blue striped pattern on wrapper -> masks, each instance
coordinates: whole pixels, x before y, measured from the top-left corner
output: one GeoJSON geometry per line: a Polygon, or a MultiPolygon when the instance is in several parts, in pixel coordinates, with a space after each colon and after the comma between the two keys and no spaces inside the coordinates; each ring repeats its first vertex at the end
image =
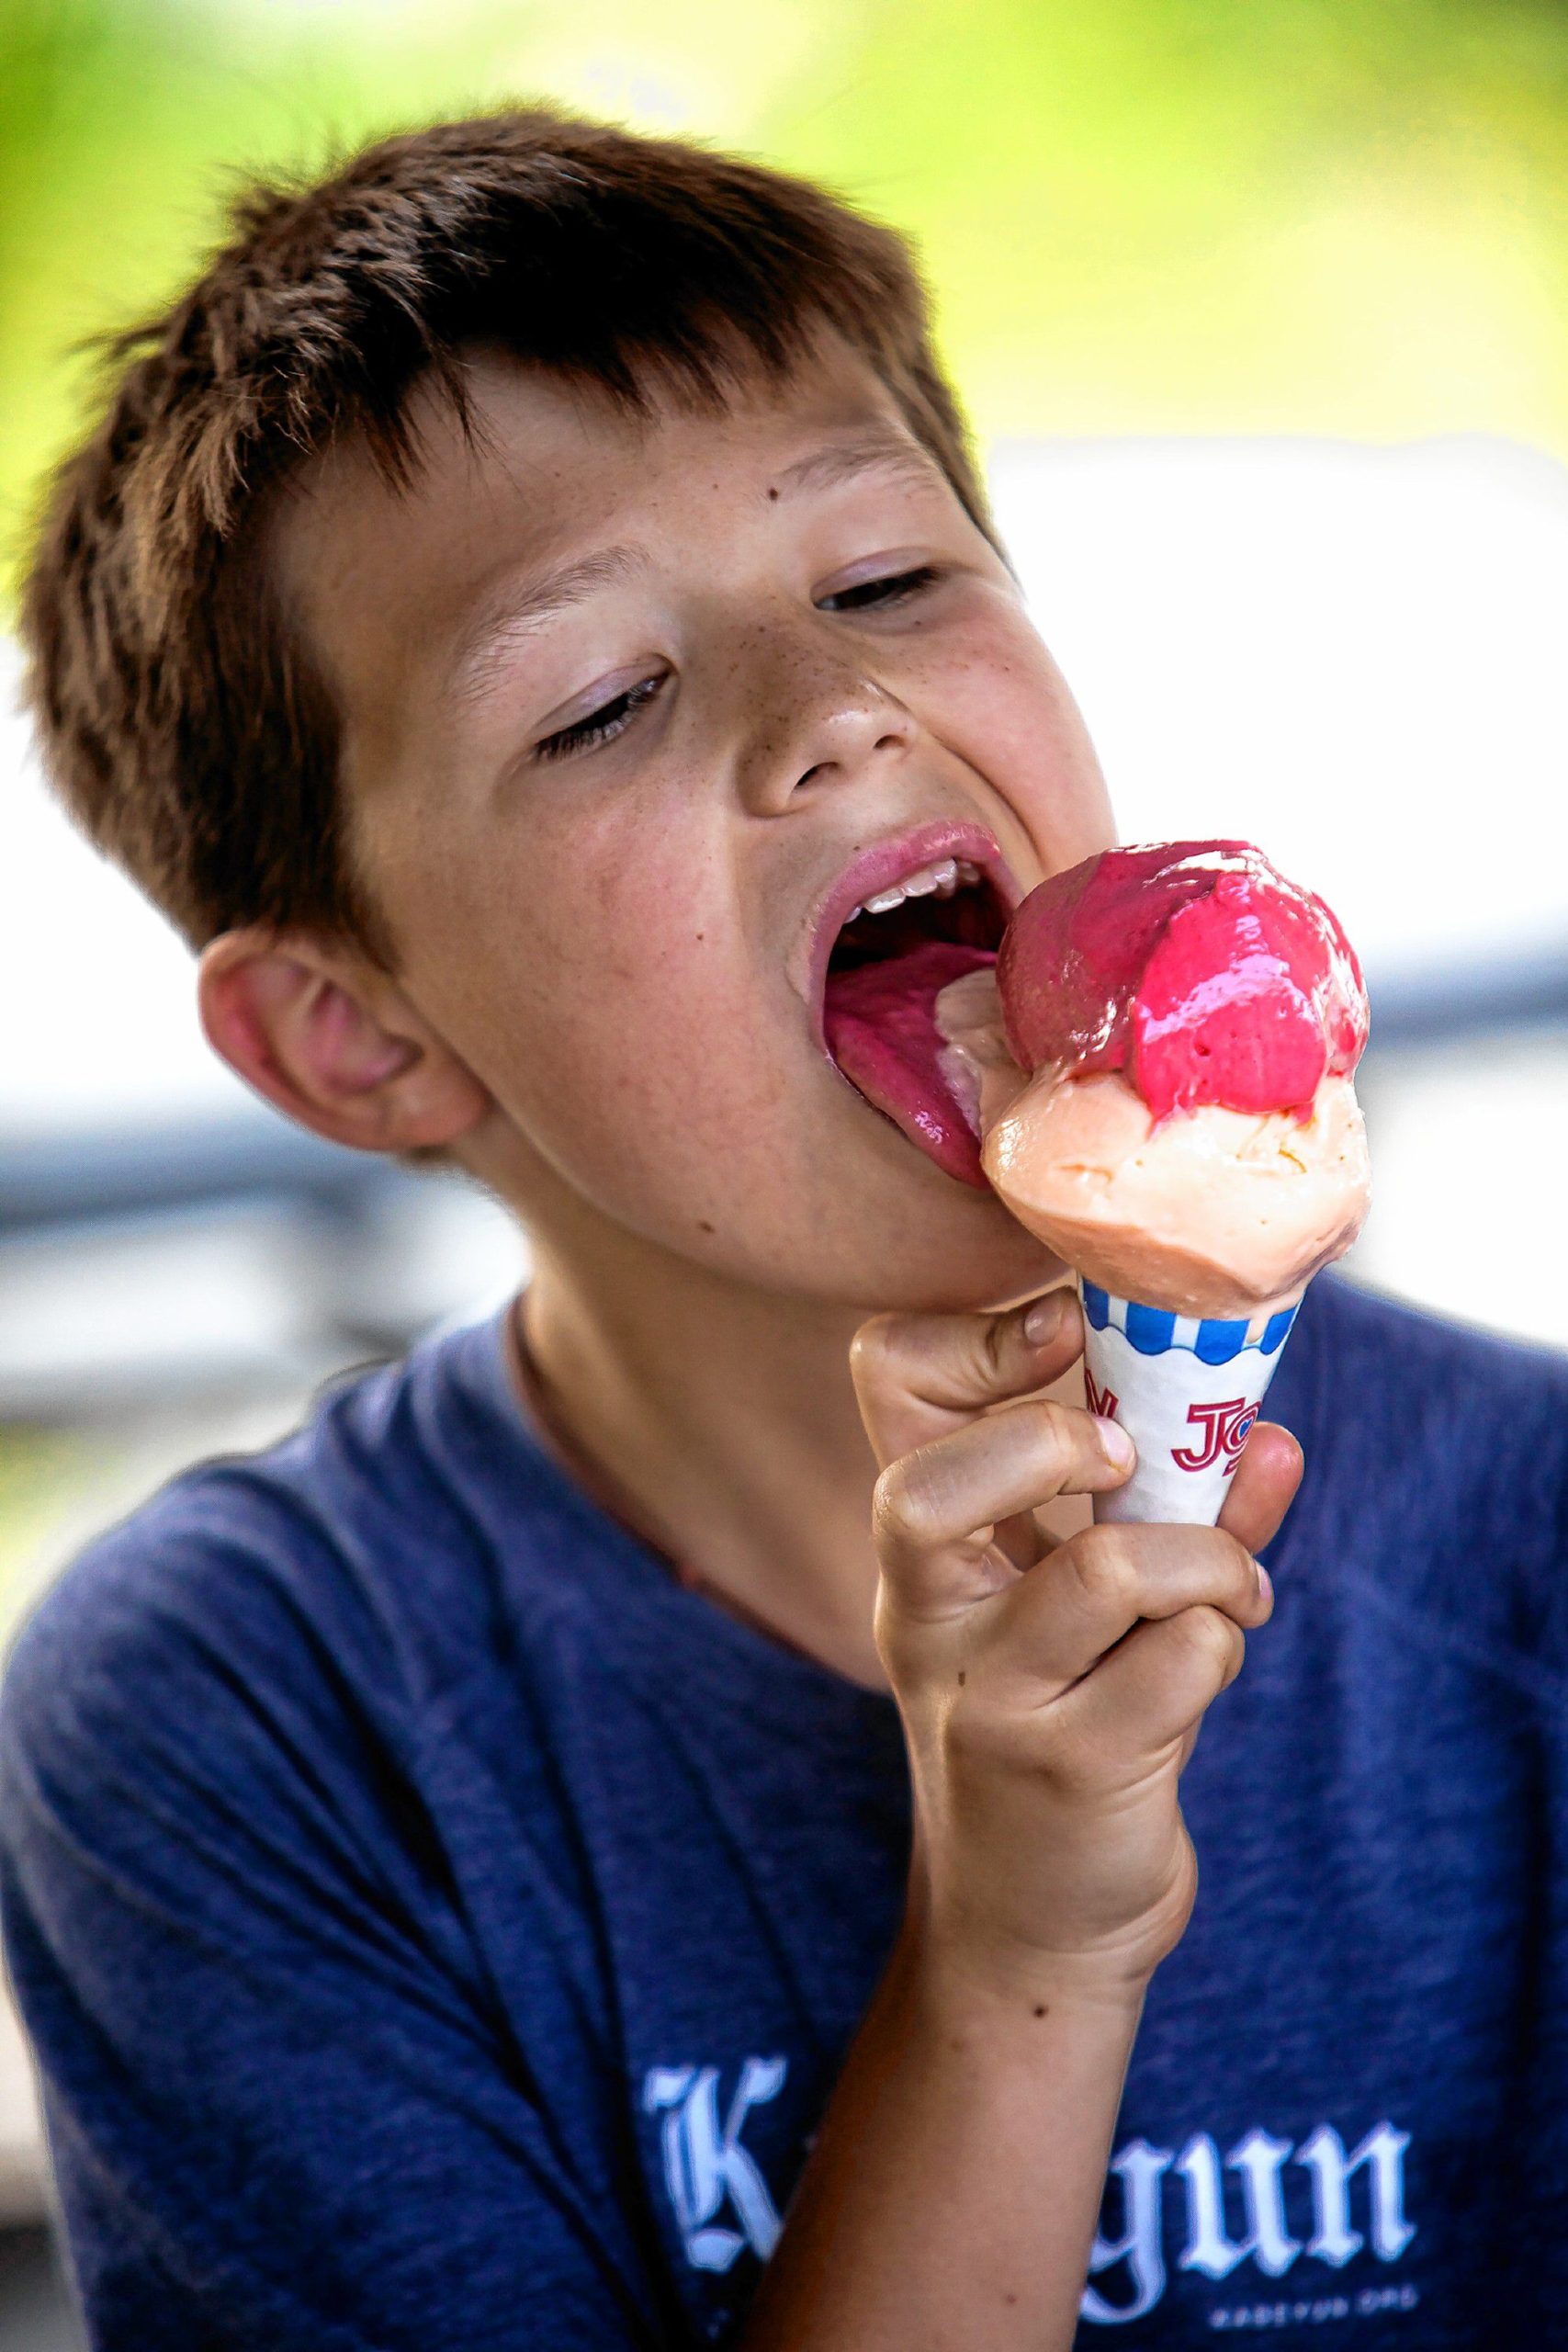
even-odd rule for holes
{"type": "Polygon", "coordinates": [[[1252,1318],[1189,1317],[1137,1301],[1124,1300],[1080,1276],[1078,1285],[1086,1323],[1085,1362],[1091,1408],[1115,1419],[1129,1431],[1138,1450],[1138,1464],[1122,1488],[1095,1498],[1096,1520],[1213,1524],[1297,1312],[1299,1299],[1252,1318]]]}
{"type": "Polygon", "coordinates": [[[1227,1363],[1251,1343],[1266,1356],[1275,1355],[1289,1334],[1299,1308],[1300,1300],[1269,1317],[1258,1334],[1249,1340],[1250,1325],[1245,1320],[1180,1317],[1171,1312],[1114,1298],[1102,1288],[1080,1279],[1079,1287],[1086,1319],[1092,1329],[1118,1329],[1139,1353],[1147,1356],[1161,1354],[1173,1348],[1188,1348],[1207,1364],[1227,1363]]]}

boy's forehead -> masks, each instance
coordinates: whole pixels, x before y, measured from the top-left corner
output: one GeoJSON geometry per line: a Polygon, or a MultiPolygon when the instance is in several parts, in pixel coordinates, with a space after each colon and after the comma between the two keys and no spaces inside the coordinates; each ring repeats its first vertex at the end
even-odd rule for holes
{"type": "Polygon", "coordinates": [[[886,389],[859,356],[829,342],[784,379],[743,377],[723,401],[697,403],[655,393],[645,414],[617,404],[604,390],[481,349],[467,361],[470,413],[467,431],[447,398],[433,386],[418,386],[408,402],[415,460],[406,485],[390,482],[365,441],[354,435],[313,463],[274,516],[269,549],[289,607],[339,684],[349,685],[387,637],[428,647],[460,626],[497,574],[513,576],[610,528],[623,540],[680,511],[694,492],[761,500],[787,493],[804,461],[897,462],[900,451],[911,469],[940,470],[913,435],[886,389]]]}

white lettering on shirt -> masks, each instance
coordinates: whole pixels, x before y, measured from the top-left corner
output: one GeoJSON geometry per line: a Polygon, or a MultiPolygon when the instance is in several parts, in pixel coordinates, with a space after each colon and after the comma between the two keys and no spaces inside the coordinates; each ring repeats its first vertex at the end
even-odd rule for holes
{"type": "MultiPolygon", "coordinates": [[[[1416,2233],[1405,2212],[1404,2165],[1411,2136],[1385,2120],[1372,2127],[1348,2154],[1336,2128],[1324,2122],[1296,2146],[1255,2127],[1222,2160],[1213,2136],[1195,2132],[1176,2156],[1134,2139],[1113,2158],[1110,2174],[1119,2185],[1120,2231],[1096,2235],[1088,2272],[1091,2282],[1122,2267],[1122,2291],[1089,2284],[1081,2300],[1082,2318],[1094,2324],[1117,2325],[1144,2316],[1162,2299],[1168,2280],[1167,2229],[1173,2223],[1186,2229],[1176,2267],[1223,2281],[1248,2260],[1264,2278],[1281,2278],[1303,2251],[1339,2268],[1367,2246],[1378,2262],[1393,2263],[1406,2252],[1416,2233]],[[1287,2226],[1284,2166],[1298,2165],[1310,2176],[1314,2233],[1304,2245],[1287,2226]],[[1236,2175],[1246,2226],[1234,2237],[1226,2222],[1224,2173],[1236,2175]],[[1166,2175],[1181,2185],[1179,2201],[1164,2194],[1166,2175]]],[[[1216,2324],[1245,2324],[1233,2315],[1216,2324]]]]}
{"type": "Polygon", "coordinates": [[[653,2067],[644,2078],[644,2112],[661,2115],[660,2142],[665,2182],[688,2260],[696,2269],[727,2272],[748,2245],[763,2261],[772,2254],[781,2231],[780,2218],[764,2177],[739,2138],[750,2110],[775,2098],[787,2076],[785,2058],[746,2058],[721,2127],[718,2108],[718,2067],[653,2067]],[[718,2218],[728,2203],[739,2229],[722,2225],[718,2218]]]}

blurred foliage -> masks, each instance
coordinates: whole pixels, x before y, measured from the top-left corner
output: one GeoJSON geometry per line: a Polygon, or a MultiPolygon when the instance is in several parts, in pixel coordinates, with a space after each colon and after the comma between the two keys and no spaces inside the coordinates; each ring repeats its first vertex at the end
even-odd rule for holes
{"type": "Polygon", "coordinates": [[[76,1431],[0,1425],[0,1641],[78,1532],[74,1521],[100,1464],[93,1445],[76,1431]]]}
{"type": "Polygon", "coordinates": [[[946,347],[982,432],[1333,432],[1376,437],[1483,429],[1568,449],[1568,11],[1560,0],[3,0],[0,41],[0,532],[15,546],[41,469],[74,430],[85,397],[80,340],[165,298],[215,232],[224,183],[249,171],[318,164],[338,148],[397,123],[540,92],[650,128],[688,130],[817,174],[917,234],[939,297],[946,347]]]}

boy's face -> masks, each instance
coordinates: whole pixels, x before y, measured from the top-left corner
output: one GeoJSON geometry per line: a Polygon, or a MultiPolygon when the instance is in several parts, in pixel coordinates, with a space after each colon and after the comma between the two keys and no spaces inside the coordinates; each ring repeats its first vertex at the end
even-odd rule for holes
{"type": "Polygon", "coordinates": [[[434,398],[419,407],[422,460],[412,489],[394,495],[353,447],[327,460],[279,521],[284,586],[344,712],[344,780],[357,861],[399,951],[399,984],[487,1089],[495,1107],[473,1142],[476,1165],[546,1227],[569,1203],[666,1250],[771,1289],[872,1306],[976,1304],[1037,1284],[1053,1263],[990,1195],[948,1176],[841,1077],[823,1046],[824,968],[852,903],[949,855],[986,870],[967,919],[996,926],[987,891],[1008,900],[1114,839],[1104,788],[1080,719],[1004,565],[862,363],[828,350],[781,389],[754,388],[718,416],[661,406],[651,423],[625,418],[595,395],[497,358],[474,363],[475,438],[468,444],[434,398]]]}

